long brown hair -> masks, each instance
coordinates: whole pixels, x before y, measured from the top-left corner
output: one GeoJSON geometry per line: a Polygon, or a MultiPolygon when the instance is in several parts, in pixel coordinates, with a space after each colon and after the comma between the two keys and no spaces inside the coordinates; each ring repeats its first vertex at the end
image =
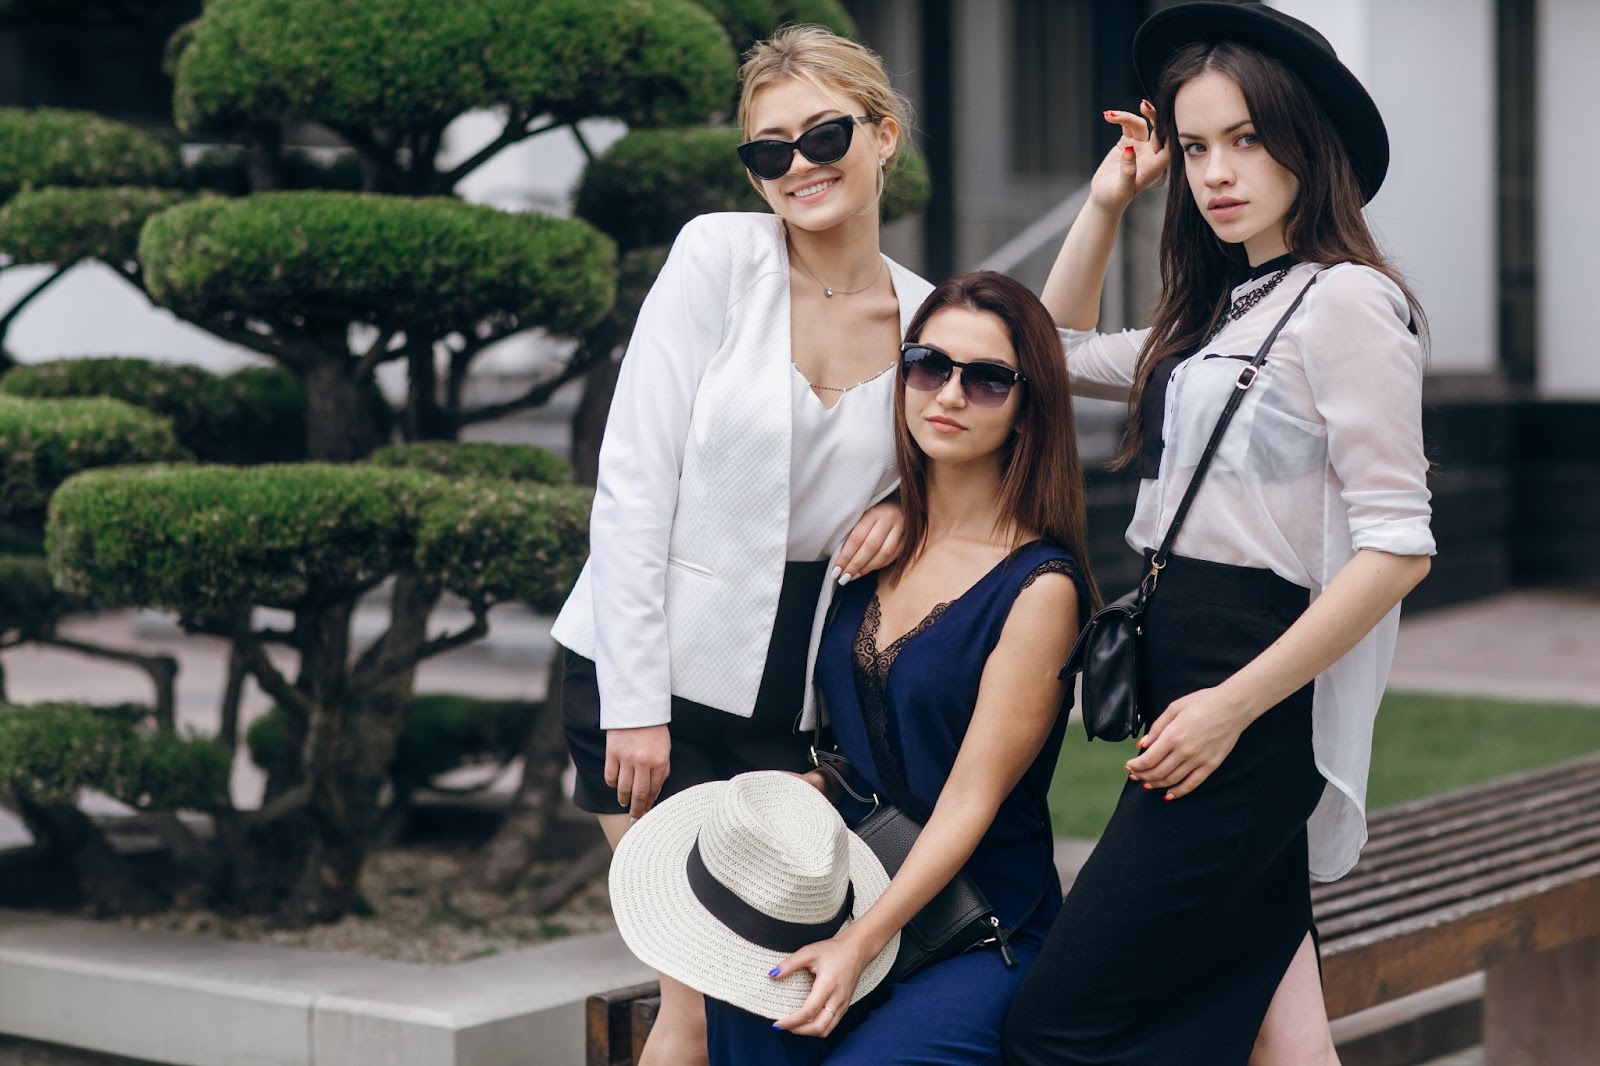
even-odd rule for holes
{"type": "MultiPolygon", "coordinates": [[[[995,526],[1030,531],[1066,549],[1075,558],[1096,609],[1101,601],[1090,571],[1086,543],[1086,487],[1078,453],[1069,379],[1053,319],[1034,294],[1016,280],[994,271],[980,271],[953,276],[937,286],[920,306],[907,329],[906,340],[918,340],[929,319],[943,310],[960,309],[993,315],[1005,326],[1024,378],[1015,425],[1000,454],[1001,481],[995,526]]],[[[926,545],[928,511],[926,457],[908,429],[904,384],[895,390],[894,408],[897,464],[900,481],[900,498],[906,521],[904,550],[885,575],[893,580],[917,558],[926,545]]]]}
{"type": "Polygon", "coordinates": [[[1184,157],[1178,146],[1174,102],[1183,84],[1210,71],[1225,74],[1239,85],[1261,144],[1274,160],[1297,177],[1300,191],[1285,218],[1285,239],[1289,252],[1302,261],[1326,264],[1356,262],[1378,271],[1394,282],[1406,297],[1417,332],[1426,341],[1426,321],[1415,295],[1383,256],[1361,212],[1365,202],[1346,151],[1328,115],[1293,71],[1280,61],[1237,42],[1193,43],[1177,52],[1164,69],[1156,90],[1156,140],[1171,147],[1165,213],[1159,255],[1161,286],[1150,331],[1136,368],[1126,435],[1114,468],[1126,466],[1139,455],[1143,391],[1156,365],[1169,356],[1195,351],[1223,319],[1231,289],[1245,279],[1249,266],[1242,246],[1221,242],[1204,219],[1185,178],[1184,157]]]}

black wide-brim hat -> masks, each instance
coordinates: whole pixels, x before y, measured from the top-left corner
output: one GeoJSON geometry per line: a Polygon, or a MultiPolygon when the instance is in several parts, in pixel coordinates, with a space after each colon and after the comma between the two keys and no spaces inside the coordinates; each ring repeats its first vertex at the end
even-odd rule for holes
{"type": "Polygon", "coordinates": [[[1365,201],[1371,201],[1381,186],[1389,166],[1390,152],[1386,128],[1375,102],[1356,76],[1340,61],[1328,40],[1306,23],[1259,3],[1193,2],[1164,9],[1147,19],[1136,33],[1133,46],[1135,67],[1147,97],[1153,100],[1163,69],[1175,53],[1190,44],[1228,41],[1245,45],[1283,62],[1298,77],[1329,116],[1345,148],[1365,201]]]}

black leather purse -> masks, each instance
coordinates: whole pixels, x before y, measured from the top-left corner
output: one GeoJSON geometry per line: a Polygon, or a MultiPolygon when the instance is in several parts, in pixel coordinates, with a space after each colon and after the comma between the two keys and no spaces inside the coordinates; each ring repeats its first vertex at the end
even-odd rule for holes
{"type": "Polygon", "coordinates": [[[1081,672],[1083,676],[1082,716],[1088,738],[1117,742],[1136,736],[1149,726],[1154,719],[1142,705],[1140,690],[1144,667],[1142,614],[1170,557],[1171,550],[1224,433],[1250,387],[1254,383],[1273,343],[1318,277],[1320,271],[1308,281],[1263,342],[1253,359],[1242,369],[1191,478],[1160,547],[1149,557],[1148,570],[1133,591],[1100,609],[1085,625],[1058,676],[1064,681],[1081,672]]]}
{"type": "MultiPolygon", "coordinates": [[[[997,946],[1007,968],[1018,964],[1008,938],[1032,913],[1039,901],[1013,926],[1005,928],[973,878],[962,869],[902,929],[897,958],[884,980],[885,986],[901,981],[933,964],[982,947],[997,946]]],[[[813,764],[829,776],[851,797],[873,809],[851,828],[876,855],[891,878],[899,871],[922,829],[925,820],[914,816],[901,804],[886,801],[875,793],[862,794],[849,783],[850,763],[835,751],[822,750],[821,723],[823,712],[819,696],[816,731],[811,752],[813,764]]],[[[904,781],[898,766],[877,768],[880,778],[886,782],[904,781]]],[[[881,751],[891,750],[874,743],[874,761],[878,763],[881,751]]],[[[915,809],[926,806],[908,795],[907,804],[915,809]]],[[[869,730],[879,724],[868,718],[869,730]]]]}

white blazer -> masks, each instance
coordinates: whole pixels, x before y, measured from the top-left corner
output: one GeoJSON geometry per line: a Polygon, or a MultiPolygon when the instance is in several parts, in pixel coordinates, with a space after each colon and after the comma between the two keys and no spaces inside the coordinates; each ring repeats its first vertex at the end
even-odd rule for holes
{"type": "MultiPolygon", "coordinates": [[[[622,365],[601,449],[588,561],[552,629],[558,643],[596,661],[603,729],[657,725],[670,721],[673,695],[744,717],[751,717],[763,672],[785,568],[790,500],[791,426],[790,276],[782,225],[778,217],[754,212],[701,215],[684,227],[641,309],[622,365]]],[[[933,286],[885,257],[899,301],[902,333],[933,286]]],[[[837,491],[857,493],[862,511],[876,501],[885,471],[841,471],[837,491]]],[[[834,583],[826,580],[815,614],[808,655],[809,678],[834,583]]],[[[808,684],[800,727],[810,726],[814,702],[808,684]]]]}

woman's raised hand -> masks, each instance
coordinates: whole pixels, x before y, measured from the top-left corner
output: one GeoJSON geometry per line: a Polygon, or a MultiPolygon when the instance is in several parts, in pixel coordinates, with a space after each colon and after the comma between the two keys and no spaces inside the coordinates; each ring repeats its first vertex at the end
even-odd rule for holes
{"type": "Polygon", "coordinates": [[[1148,101],[1141,101],[1140,113],[1110,110],[1104,112],[1104,120],[1120,129],[1121,135],[1091,179],[1090,200],[1099,206],[1119,213],[1141,192],[1165,174],[1169,158],[1166,146],[1158,147],[1151,135],[1155,118],[1155,111],[1148,101]]]}

